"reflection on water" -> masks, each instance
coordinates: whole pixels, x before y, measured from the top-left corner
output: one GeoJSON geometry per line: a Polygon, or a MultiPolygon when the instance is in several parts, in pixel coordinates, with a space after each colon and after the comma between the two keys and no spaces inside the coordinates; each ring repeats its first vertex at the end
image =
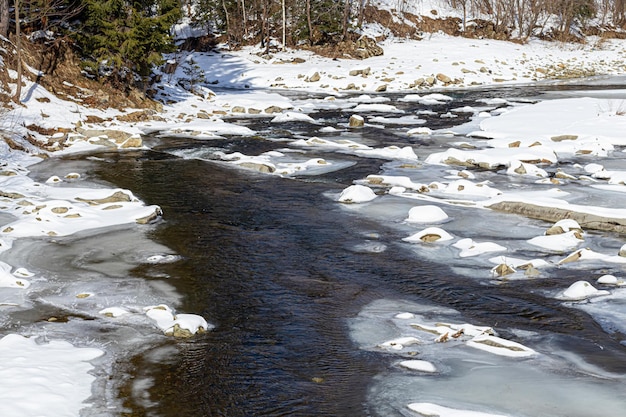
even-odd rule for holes
{"type": "MultiPolygon", "coordinates": [[[[506,329],[519,329],[557,335],[553,340],[598,366],[616,372],[626,372],[625,350],[584,312],[567,307],[545,294],[563,287],[559,279],[572,280],[585,271],[554,272],[555,280],[539,280],[490,285],[471,277],[473,265],[465,265],[462,272],[425,255],[419,256],[400,240],[408,235],[399,222],[381,223],[384,212],[369,216],[341,208],[327,196],[368,175],[378,173],[384,161],[342,155],[353,164],[342,170],[315,177],[288,179],[244,172],[209,161],[177,158],[167,152],[177,149],[205,152],[207,148],[254,154],[286,146],[283,142],[265,141],[254,138],[200,142],[190,139],[152,140],[155,150],[100,154],[98,159],[71,158],[92,176],[129,189],[148,204],[160,204],[165,214],[162,222],[154,226],[149,237],[182,258],[176,262],[156,266],[136,265],[128,274],[153,281],[163,280],[183,295],[179,310],[202,315],[217,328],[208,334],[190,340],[159,343],[156,348],[133,359],[135,384],[128,384],[126,405],[139,415],[172,416],[334,416],[393,415],[399,411],[368,403],[368,392],[378,403],[389,400],[384,394],[403,381],[394,379],[376,384],[397,358],[362,349],[350,336],[348,321],[373,301],[381,299],[402,300],[454,308],[469,322],[506,329]],[[174,346],[179,354],[171,355],[174,346]]],[[[265,119],[247,119],[244,123],[271,139],[315,135],[319,126],[302,125],[273,127],[265,119]]],[[[349,135],[360,135],[365,142],[384,144],[406,144],[410,139],[373,127],[349,135]]],[[[475,100],[494,92],[470,92],[455,94],[456,101],[437,110],[446,113],[450,108],[476,104],[475,100]]],[[[93,251],[86,261],[102,261],[118,272],[125,266],[93,251]]],[[[431,128],[453,126],[469,115],[453,121],[433,116],[427,119],[431,128]]],[[[333,123],[346,120],[346,113],[329,111],[315,117],[333,123]]],[[[537,97],[540,92],[518,88],[506,93],[537,97]]],[[[423,154],[442,144],[413,143],[423,154]]],[[[521,236],[529,225],[525,222],[514,228],[521,236]]],[[[46,177],[45,165],[33,173],[46,177]]],[[[404,389],[425,390],[407,383],[404,389]]]]}

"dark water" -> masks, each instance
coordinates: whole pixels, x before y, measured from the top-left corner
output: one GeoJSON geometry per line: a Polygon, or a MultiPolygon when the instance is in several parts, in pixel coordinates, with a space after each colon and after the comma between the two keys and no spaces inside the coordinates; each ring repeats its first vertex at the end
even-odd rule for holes
{"type": "MultiPolygon", "coordinates": [[[[379,171],[382,161],[357,157],[353,167],[319,177],[287,179],[241,171],[206,161],[177,158],[166,153],[171,149],[201,147],[207,143],[179,139],[155,141],[154,150],[102,154],[104,162],[93,162],[93,175],[118,186],[130,189],[148,204],[159,204],[165,213],[152,238],[184,257],[180,262],[160,266],[185,298],[178,310],[201,315],[217,327],[210,333],[190,340],[173,342],[182,354],[165,363],[153,363],[143,355],[133,359],[133,374],[154,378],[156,384],[150,390],[152,405],[146,406],[129,397],[126,404],[135,416],[374,416],[365,396],[373,378],[387,368],[392,358],[361,350],[350,339],[346,319],[356,316],[366,304],[381,298],[425,301],[456,309],[475,324],[542,331],[562,335],[563,343],[576,334],[576,350],[590,361],[613,371],[626,371],[626,354],[616,338],[606,334],[588,315],[540,294],[543,289],[562,288],[562,283],[544,279],[533,283],[538,291],[520,290],[525,281],[504,286],[486,286],[475,280],[460,279],[446,266],[416,258],[400,245],[383,253],[362,253],[353,248],[371,235],[380,242],[397,241],[405,235],[342,210],[323,193],[342,190],[354,180],[379,171]],[[604,347],[602,355],[597,350],[598,343],[604,347]]],[[[283,145],[257,139],[234,138],[210,143],[214,146],[254,154],[283,145]]],[[[271,127],[266,120],[242,120],[267,137],[306,133],[311,127],[299,125],[271,127]]],[[[381,134],[379,129],[364,129],[361,134],[386,145],[400,139],[381,134]]],[[[460,95],[452,107],[474,103],[475,99],[493,92],[460,95]]],[[[461,122],[432,119],[427,126],[434,128],[461,122]]],[[[329,121],[344,119],[346,115],[336,111],[323,115],[329,121]]],[[[536,91],[519,90],[517,96],[536,96],[536,91]]],[[[135,272],[139,277],[146,272],[139,268],[135,272]]]]}

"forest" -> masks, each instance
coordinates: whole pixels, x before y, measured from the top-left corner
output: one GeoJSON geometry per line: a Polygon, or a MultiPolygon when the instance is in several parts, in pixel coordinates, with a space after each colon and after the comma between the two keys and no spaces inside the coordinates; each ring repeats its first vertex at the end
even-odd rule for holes
{"type": "MultiPolygon", "coordinates": [[[[180,46],[172,29],[177,23],[185,22],[198,29],[210,40],[209,45],[220,43],[234,49],[249,44],[258,44],[268,51],[273,47],[313,48],[355,41],[363,24],[374,22],[413,27],[405,35],[419,37],[421,32],[440,27],[436,25],[423,26],[424,17],[410,14],[422,0],[253,0],[13,0],[0,0],[0,34],[8,38],[26,36],[32,41],[52,43],[61,40],[70,43],[81,61],[85,74],[95,78],[106,78],[121,83],[131,83],[148,77],[153,67],[161,63],[164,53],[172,52],[180,46]],[[381,11],[380,3],[389,10],[381,11]]],[[[449,33],[460,36],[489,37],[525,42],[532,37],[565,41],[582,41],[586,35],[622,36],[626,21],[626,0],[440,0],[440,6],[454,9],[459,16],[446,26],[449,33]]],[[[428,19],[432,22],[437,15],[434,9],[428,19]]]]}

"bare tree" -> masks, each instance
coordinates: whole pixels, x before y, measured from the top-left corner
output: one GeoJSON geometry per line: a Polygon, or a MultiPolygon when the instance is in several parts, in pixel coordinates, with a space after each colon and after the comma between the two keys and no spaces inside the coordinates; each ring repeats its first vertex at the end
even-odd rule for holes
{"type": "Polygon", "coordinates": [[[282,0],[282,5],[281,3],[282,11],[282,50],[284,51],[286,48],[286,25],[287,27],[286,20],[286,9],[285,0],[282,0]]]}
{"type": "Polygon", "coordinates": [[[16,51],[17,69],[16,67],[17,75],[16,90],[14,100],[17,103],[19,103],[21,98],[22,78],[23,74],[22,63],[21,33],[20,14],[20,0],[15,0],[14,8],[15,12],[15,30],[16,42],[15,40],[16,51]]]}
{"type": "Polygon", "coordinates": [[[344,6],[343,19],[343,31],[342,38],[343,40],[347,40],[348,28],[350,16],[351,8],[351,1],[349,0],[345,0],[344,6]]]}
{"type": "Polygon", "coordinates": [[[8,36],[10,19],[10,15],[9,4],[8,0],[0,0],[0,35],[6,38],[8,36]]]}

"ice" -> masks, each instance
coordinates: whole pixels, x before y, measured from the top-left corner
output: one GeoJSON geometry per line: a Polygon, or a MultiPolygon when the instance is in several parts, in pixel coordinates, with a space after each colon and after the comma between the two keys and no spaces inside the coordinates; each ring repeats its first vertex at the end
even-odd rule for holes
{"type": "MultiPolygon", "coordinates": [[[[378,300],[364,307],[357,317],[350,321],[351,336],[361,349],[399,357],[395,369],[376,376],[368,394],[368,404],[376,413],[386,415],[406,415],[403,410],[413,406],[415,411],[435,411],[435,415],[479,415],[587,417],[593,415],[617,417],[622,415],[626,394],[623,390],[624,376],[604,373],[586,364],[572,353],[556,350],[549,336],[509,329],[521,339],[514,341],[485,333],[488,327],[463,324],[463,319],[458,312],[426,303],[416,303],[400,300],[378,300]],[[434,340],[448,325],[450,330],[463,329],[468,333],[455,339],[450,335],[447,341],[438,343],[434,340]],[[470,343],[463,343],[462,338],[466,340],[488,340],[494,343],[481,345],[488,350],[473,349],[470,343]],[[417,339],[420,344],[405,346],[401,350],[382,346],[386,343],[410,343],[417,339]],[[509,346],[509,355],[505,356],[493,351],[499,345],[509,346]],[[429,364],[437,370],[433,373],[420,370],[429,364]],[[411,370],[412,362],[418,370],[411,370]],[[414,326],[420,322],[419,330],[414,326]]],[[[596,301],[582,306],[594,306],[596,301]]]]}
{"type": "Polygon", "coordinates": [[[413,403],[408,405],[409,409],[421,415],[426,416],[453,417],[505,417],[505,416],[498,414],[499,415],[468,410],[453,409],[430,403],[413,403]]]}

